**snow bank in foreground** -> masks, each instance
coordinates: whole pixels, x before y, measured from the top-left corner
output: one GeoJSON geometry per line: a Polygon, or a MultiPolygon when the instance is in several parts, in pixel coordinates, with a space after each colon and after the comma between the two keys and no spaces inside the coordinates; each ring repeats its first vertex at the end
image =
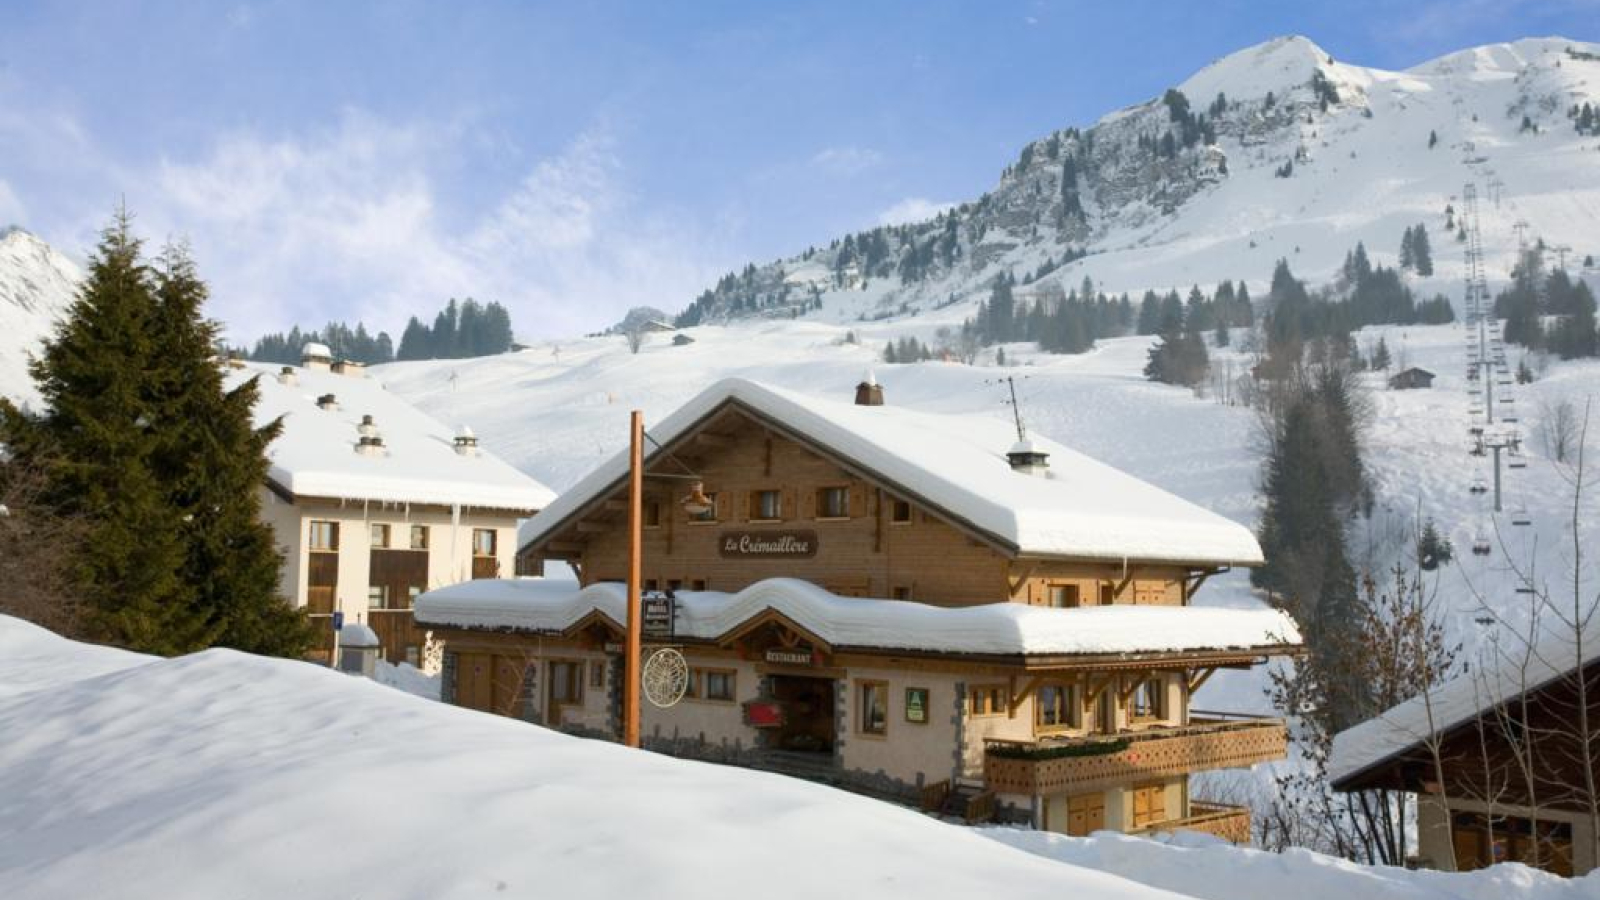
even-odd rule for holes
{"type": "Polygon", "coordinates": [[[1276,853],[1234,847],[1212,837],[1187,832],[1155,841],[1104,831],[1085,839],[1011,828],[983,828],[978,833],[1042,857],[1094,869],[1207,900],[1481,900],[1574,900],[1600,897],[1600,876],[1569,880],[1517,864],[1505,864],[1475,873],[1446,873],[1361,865],[1304,850],[1276,853]]]}
{"type": "Polygon", "coordinates": [[[901,808],[774,775],[676,760],[431,702],[319,667],[216,650],[176,659],[141,658],[72,644],[0,616],[0,895],[22,898],[325,898],[582,897],[668,898],[878,896],[1052,898],[1163,898],[1171,894],[1119,878],[1030,855],[901,808]],[[27,665],[15,667],[6,651],[17,645],[31,654],[27,665]],[[19,668],[36,670],[25,692],[18,692],[19,668]]]}
{"type": "Polygon", "coordinates": [[[377,682],[413,695],[436,701],[441,697],[441,676],[427,674],[408,663],[393,664],[383,660],[376,660],[372,679],[377,682]]]}

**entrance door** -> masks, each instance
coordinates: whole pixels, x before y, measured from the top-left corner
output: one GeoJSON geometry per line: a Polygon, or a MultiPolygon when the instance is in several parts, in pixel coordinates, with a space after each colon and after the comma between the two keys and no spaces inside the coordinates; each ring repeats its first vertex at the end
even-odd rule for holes
{"type": "Polygon", "coordinates": [[[784,724],[775,735],[775,749],[832,753],[835,737],[835,713],[834,680],[824,678],[782,675],[772,676],[773,696],[784,711],[784,724]]]}
{"type": "Polygon", "coordinates": [[[546,723],[552,727],[559,727],[562,723],[562,714],[565,707],[582,705],[584,683],[583,676],[584,666],[583,662],[565,661],[551,661],[549,665],[549,676],[548,701],[546,705],[546,723]]]}

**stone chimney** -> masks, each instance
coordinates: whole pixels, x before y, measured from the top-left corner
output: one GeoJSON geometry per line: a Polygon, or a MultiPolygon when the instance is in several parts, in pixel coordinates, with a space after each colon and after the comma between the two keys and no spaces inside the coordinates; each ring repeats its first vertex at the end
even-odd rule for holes
{"type": "Polygon", "coordinates": [[[282,367],[277,379],[281,385],[292,386],[298,384],[298,378],[293,367],[288,365],[282,367]]]}
{"type": "Polygon", "coordinates": [[[332,363],[331,369],[334,373],[344,375],[348,377],[360,378],[365,377],[364,371],[366,366],[362,363],[350,360],[340,360],[332,363]]]}
{"type": "Polygon", "coordinates": [[[307,342],[302,349],[302,366],[308,369],[316,369],[329,370],[333,362],[332,353],[326,344],[315,342],[307,342]]]}
{"type": "Polygon", "coordinates": [[[453,440],[455,452],[462,456],[477,456],[479,452],[478,447],[478,439],[468,426],[463,426],[453,440]]]}
{"type": "Polygon", "coordinates": [[[1023,437],[1017,441],[1007,453],[1008,460],[1013,470],[1025,474],[1044,476],[1048,473],[1048,454],[1044,452],[1029,438],[1023,437]]]}
{"type": "Polygon", "coordinates": [[[884,394],[882,386],[877,383],[873,372],[869,370],[862,381],[856,385],[855,404],[863,406],[884,406],[884,394]]]}
{"type": "Polygon", "coordinates": [[[325,411],[335,411],[339,408],[335,394],[329,393],[318,396],[316,403],[319,408],[325,411]]]}
{"type": "Polygon", "coordinates": [[[358,427],[359,434],[363,436],[376,436],[378,432],[373,415],[368,414],[364,414],[358,427]]]}
{"type": "Polygon", "coordinates": [[[376,434],[362,435],[358,440],[355,450],[359,455],[374,457],[380,457],[386,454],[385,447],[382,437],[376,434]]]}

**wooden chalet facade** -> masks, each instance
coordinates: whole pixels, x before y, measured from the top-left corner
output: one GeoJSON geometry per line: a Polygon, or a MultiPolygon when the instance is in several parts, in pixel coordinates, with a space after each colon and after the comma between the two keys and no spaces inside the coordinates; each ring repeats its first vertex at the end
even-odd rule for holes
{"type": "MultiPolygon", "coordinates": [[[[1554,673],[1540,672],[1540,662],[1530,663],[1531,679],[1515,671],[1463,676],[1436,690],[1426,706],[1420,697],[1337,736],[1331,772],[1336,791],[1385,789],[1417,793],[1418,855],[1423,866],[1465,872],[1503,862],[1520,862],[1564,876],[1581,875],[1600,866],[1600,799],[1593,785],[1600,784],[1600,659],[1554,673]],[[1585,738],[1584,717],[1592,724],[1585,738]]],[[[1538,652],[1547,659],[1560,655],[1546,647],[1538,652]]]]}
{"type": "MultiPolygon", "coordinates": [[[[881,387],[864,383],[854,404],[829,403],[745,382],[723,382],[661,425],[661,449],[647,456],[648,472],[669,476],[692,472],[714,504],[704,515],[684,511],[682,478],[646,479],[642,588],[675,594],[674,633],[645,642],[680,647],[692,667],[689,696],[675,707],[644,709],[644,744],[663,752],[780,770],[975,818],[997,817],[1076,835],[1103,827],[1132,832],[1189,826],[1245,842],[1249,813],[1190,797],[1188,774],[1282,758],[1287,744],[1282,721],[1193,712],[1189,697],[1219,668],[1246,668],[1297,648],[1293,624],[1278,613],[1187,608],[1205,579],[1229,566],[1259,564],[1259,550],[1248,531],[1047,441],[1020,444],[989,420],[911,414],[881,406],[881,387]],[[1141,519],[1129,533],[1159,530],[1166,509],[1202,538],[1151,559],[1098,539],[1128,524],[1049,518],[1078,477],[1085,493],[1127,494],[1141,519]],[[1081,553],[1067,547],[1079,527],[1095,543],[1081,553]],[[1071,457],[1057,475],[1050,455],[1071,457]],[[945,450],[926,444],[947,434],[945,450]]],[[[600,737],[618,735],[622,581],[627,555],[624,481],[605,466],[524,526],[518,564],[526,572],[558,558],[573,565],[579,585],[525,579],[460,586],[424,595],[418,616],[445,641],[445,694],[455,703],[600,737]]]]}

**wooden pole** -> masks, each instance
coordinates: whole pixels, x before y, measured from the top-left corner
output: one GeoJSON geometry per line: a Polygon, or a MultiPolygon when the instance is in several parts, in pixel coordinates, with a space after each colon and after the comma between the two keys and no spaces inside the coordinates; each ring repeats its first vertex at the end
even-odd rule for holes
{"type": "Polygon", "coordinates": [[[631,413],[630,484],[628,505],[629,553],[627,584],[627,628],[623,688],[624,742],[626,746],[638,748],[640,744],[640,702],[642,650],[641,589],[643,456],[643,420],[641,411],[636,410],[631,413]]]}

